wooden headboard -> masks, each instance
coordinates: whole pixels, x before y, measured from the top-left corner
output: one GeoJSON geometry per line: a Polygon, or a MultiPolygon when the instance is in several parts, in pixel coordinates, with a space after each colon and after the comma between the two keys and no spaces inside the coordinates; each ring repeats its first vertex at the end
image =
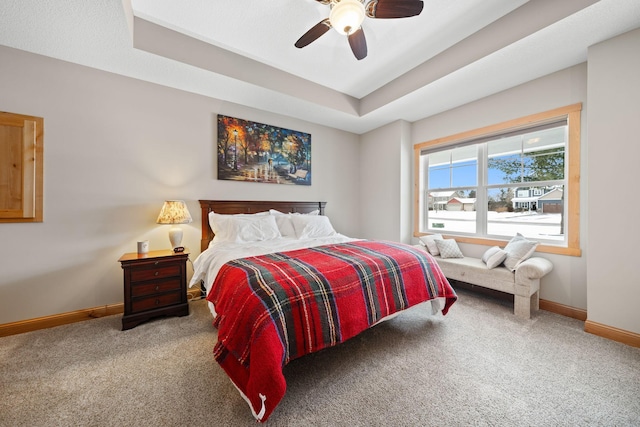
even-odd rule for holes
{"type": "Polygon", "coordinates": [[[294,202],[286,201],[233,201],[199,200],[201,208],[201,251],[206,250],[214,236],[214,234],[209,225],[208,217],[210,212],[214,212],[220,214],[249,214],[267,211],[271,209],[277,210],[284,213],[308,213],[315,210],[319,210],[321,215],[324,215],[324,209],[327,202],[314,202],[298,201],[294,202]]]}

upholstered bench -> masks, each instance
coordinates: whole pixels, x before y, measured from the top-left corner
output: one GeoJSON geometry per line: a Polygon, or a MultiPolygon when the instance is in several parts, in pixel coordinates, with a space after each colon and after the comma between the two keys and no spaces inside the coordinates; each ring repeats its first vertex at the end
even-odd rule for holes
{"type": "MultiPolygon", "coordinates": [[[[528,319],[531,315],[531,310],[537,311],[539,307],[539,301],[540,279],[550,272],[553,268],[553,264],[547,259],[539,257],[530,257],[518,263],[513,271],[502,264],[490,269],[487,264],[481,259],[466,256],[460,257],[444,257],[433,255],[438,264],[447,278],[503,292],[514,295],[514,314],[519,317],[528,319]]],[[[424,245],[415,245],[426,251],[430,252],[424,245]]],[[[449,241],[454,239],[445,239],[449,241]]]]}

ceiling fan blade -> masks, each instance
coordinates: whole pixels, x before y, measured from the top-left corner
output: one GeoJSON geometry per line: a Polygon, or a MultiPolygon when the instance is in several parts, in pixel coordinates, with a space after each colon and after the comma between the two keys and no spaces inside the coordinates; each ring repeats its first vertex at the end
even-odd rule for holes
{"type": "Polygon", "coordinates": [[[418,0],[372,0],[367,3],[365,8],[367,16],[374,18],[380,18],[384,19],[395,18],[401,18],[415,16],[419,15],[422,11],[424,5],[422,1],[418,0]]]}
{"type": "Polygon", "coordinates": [[[349,43],[353,53],[358,60],[364,59],[367,55],[367,47],[365,35],[361,26],[361,28],[356,31],[348,36],[349,43]]]}
{"type": "Polygon", "coordinates": [[[327,32],[331,28],[331,24],[327,18],[318,23],[299,38],[295,45],[298,49],[304,47],[308,45],[314,41],[327,32]]]}

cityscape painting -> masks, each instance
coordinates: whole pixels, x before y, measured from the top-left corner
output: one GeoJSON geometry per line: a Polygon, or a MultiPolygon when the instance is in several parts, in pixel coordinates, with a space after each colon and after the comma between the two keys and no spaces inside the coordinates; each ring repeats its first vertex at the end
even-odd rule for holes
{"type": "Polygon", "coordinates": [[[227,180],[296,185],[311,185],[311,134],[222,115],[218,115],[217,124],[217,149],[218,179],[227,180]]]}

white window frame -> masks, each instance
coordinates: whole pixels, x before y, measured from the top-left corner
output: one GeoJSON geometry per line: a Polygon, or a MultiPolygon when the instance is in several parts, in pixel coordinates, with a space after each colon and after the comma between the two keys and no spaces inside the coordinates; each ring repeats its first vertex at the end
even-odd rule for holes
{"type": "MultiPolygon", "coordinates": [[[[420,228],[424,222],[424,208],[427,202],[424,195],[426,191],[422,177],[425,172],[421,160],[421,152],[440,148],[445,149],[474,140],[482,139],[512,131],[517,131],[560,120],[567,120],[568,137],[565,157],[567,161],[565,165],[565,232],[566,238],[564,242],[539,244],[537,252],[554,253],[573,256],[581,256],[579,228],[580,218],[580,126],[581,104],[574,104],[568,106],[532,115],[438,139],[421,143],[414,145],[414,213],[413,236],[417,237],[428,234],[420,228]]],[[[446,236],[461,242],[492,246],[495,245],[502,246],[508,241],[501,237],[497,238],[485,236],[486,209],[477,210],[479,228],[474,235],[454,235],[446,236]]],[[[478,199],[478,206],[486,206],[483,200],[478,199]]],[[[486,165],[477,164],[480,171],[484,170],[486,165]]],[[[480,156],[481,160],[487,156],[480,156]]]]}

